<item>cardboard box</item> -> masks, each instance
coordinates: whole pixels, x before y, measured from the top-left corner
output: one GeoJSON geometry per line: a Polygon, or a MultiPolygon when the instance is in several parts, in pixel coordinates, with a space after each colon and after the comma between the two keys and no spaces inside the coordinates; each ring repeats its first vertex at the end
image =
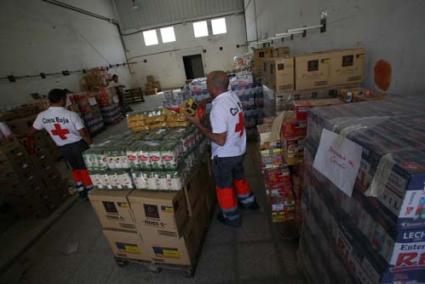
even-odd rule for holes
{"type": "Polygon", "coordinates": [[[264,72],[263,77],[264,83],[269,87],[277,92],[289,91],[294,89],[294,59],[290,57],[281,57],[277,58],[269,58],[264,60],[264,72]]]}
{"type": "Polygon", "coordinates": [[[182,265],[193,265],[200,248],[200,246],[203,236],[203,231],[199,222],[193,222],[192,224],[182,237],[177,239],[171,239],[165,236],[158,237],[154,240],[145,240],[145,244],[147,249],[147,252],[153,262],[158,263],[162,263],[182,265]]]}
{"type": "Polygon", "coordinates": [[[150,259],[145,244],[142,239],[137,233],[133,232],[114,230],[102,230],[110,246],[113,253],[116,257],[120,257],[124,258],[149,261],[150,259]]]}
{"type": "Polygon", "coordinates": [[[290,50],[289,47],[276,47],[278,48],[273,48],[272,55],[272,57],[277,57],[288,56],[290,54],[290,50]]]}
{"type": "Polygon", "coordinates": [[[182,190],[175,192],[157,192],[138,190],[134,190],[128,197],[131,208],[133,211],[136,222],[137,229],[142,232],[142,227],[148,227],[177,233],[179,237],[183,234],[184,228],[188,220],[188,215],[186,201],[184,191],[182,190]]]}
{"type": "Polygon", "coordinates": [[[6,121],[6,123],[14,134],[18,136],[23,136],[27,135],[32,127],[34,121],[36,117],[36,115],[31,115],[29,116],[12,120],[6,121]]]}
{"type": "Polygon", "coordinates": [[[318,53],[313,53],[299,56],[295,57],[295,90],[305,90],[319,88],[323,88],[329,86],[330,71],[331,59],[332,55],[328,52],[316,52],[318,53]]]}
{"type": "Polygon", "coordinates": [[[89,194],[89,198],[103,228],[108,229],[116,229],[123,230],[136,231],[136,226],[133,214],[127,197],[131,193],[128,191],[120,191],[104,190],[96,189],[89,194]]]}
{"type": "Polygon", "coordinates": [[[206,163],[201,163],[198,168],[195,172],[191,177],[184,188],[189,216],[192,216],[195,207],[198,201],[201,197],[206,195],[211,184],[210,179],[211,181],[210,175],[209,177],[208,167],[206,163]]]}
{"type": "Polygon", "coordinates": [[[329,85],[333,86],[337,86],[351,84],[358,84],[362,83],[364,79],[365,49],[361,48],[355,49],[338,50],[331,52],[331,64],[329,81],[329,85]]]}
{"type": "Polygon", "coordinates": [[[160,228],[156,228],[149,225],[146,225],[143,223],[138,226],[138,231],[143,237],[144,241],[152,240],[156,240],[160,239],[164,241],[169,241],[171,242],[176,241],[185,236],[189,232],[195,228],[200,234],[206,228],[209,220],[209,213],[208,208],[206,204],[206,199],[203,195],[197,202],[196,206],[193,211],[193,216],[188,218],[184,228],[182,234],[180,234],[174,229],[160,228]]]}
{"type": "Polygon", "coordinates": [[[258,77],[262,75],[263,73],[263,67],[264,69],[263,63],[265,58],[269,58],[273,56],[273,49],[271,48],[261,48],[257,49],[253,49],[253,72],[254,76],[258,77]]]}

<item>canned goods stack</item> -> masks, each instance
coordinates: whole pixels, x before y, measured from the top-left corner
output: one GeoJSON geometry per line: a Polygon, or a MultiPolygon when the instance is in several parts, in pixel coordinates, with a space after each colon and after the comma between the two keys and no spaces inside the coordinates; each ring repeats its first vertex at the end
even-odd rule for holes
{"type": "Polygon", "coordinates": [[[425,99],[421,96],[413,97],[406,96],[383,101],[372,101],[367,103],[349,104],[313,109],[308,115],[308,133],[305,143],[304,163],[305,169],[305,192],[303,197],[304,219],[299,255],[309,275],[316,277],[320,275],[323,282],[342,283],[419,283],[424,281],[425,277],[423,257],[425,253],[425,240],[424,236],[425,222],[425,195],[424,191],[425,177],[425,117],[421,111],[425,108],[425,99]],[[333,164],[337,165],[339,175],[331,174],[327,171],[333,164]],[[343,185],[337,180],[341,177],[348,184],[343,185]],[[359,150],[354,152],[353,147],[359,150]]]}
{"type": "Polygon", "coordinates": [[[266,193],[271,207],[272,222],[277,223],[290,221],[295,219],[295,196],[293,191],[290,172],[288,167],[284,162],[282,153],[282,149],[278,134],[277,138],[273,138],[272,129],[273,119],[266,119],[264,124],[260,125],[257,127],[259,135],[259,147],[261,159],[261,170],[263,174],[266,193]]]}
{"type": "Polygon", "coordinates": [[[88,130],[92,135],[99,133],[104,127],[104,123],[101,111],[98,104],[96,100],[96,93],[76,93],[71,96],[71,101],[75,101],[78,105],[79,110],[84,123],[88,130]]]}
{"type": "Polygon", "coordinates": [[[84,153],[84,158],[94,184],[97,188],[112,189],[129,189],[166,190],[181,190],[189,171],[196,165],[198,158],[206,152],[207,142],[199,132],[192,127],[169,129],[163,128],[137,134],[132,134],[125,137],[113,137],[105,143],[93,147],[84,153]]]}
{"type": "Polygon", "coordinates": [[[119,121],[123,118],[121,112],[121,108],[118,95],[116,93],[116,88],[112,87],[107,88],[100,88],[97,94],[96,99],[99,105],[101,113],[103,117],[104,124],[113,124],[119,121]]]}
{"type": "Polygon", "coordinates": [[[246,72],[242,72],[235,75],[230,81],[230,87],[232,91],[236,93],[240,100],[244,111],[245,121],[245,126],[249,138],[256,134],[256,125],[262,123],[264,116],[264,109],[263,111],[264,102],[263,89],[261,84],[254,83],[253,78],[251,73],[246,72]]]}

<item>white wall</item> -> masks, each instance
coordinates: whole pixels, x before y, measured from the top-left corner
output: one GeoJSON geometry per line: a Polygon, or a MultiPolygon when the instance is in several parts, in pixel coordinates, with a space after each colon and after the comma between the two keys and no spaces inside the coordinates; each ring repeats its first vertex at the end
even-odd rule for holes
{"type": "MultiPolygon", "coordinates": [[[[107,22],[71,11],[37,0],[2,0],[0,12],[1,23],[0,28],[0,77],[11,75],[23,75],[56,72],[63,70],[75,70],[125,62],[124,50],[120,41],[118,32],[115,26],[107,22]]],[[[5,80],[0,80],[0,106],[21,104],[32,100],[28,94],[36,92],[46,94],[52,88],[67,88],[71,90],[80,90],[80,79],[83,74],[79,73],[65,77],[28,79],[19,80],[15,83],[10,83],[5,80]]],[[[112,0],[63,0],[63,2],[112,18],[114,17],[114,12],[112,0]]],[[[119,74],[123,83],[129,84],[130,75],[126,66],[110,70],[111,72],[119,74]]]]}
{"type": "Polygon", "coordinates": [[[367,56],[367,76],[365,84],[369,87],[373,87],[373,67],[375,62],[381,58],[391,62],[393,74],[392,84],[389,91],[394,94],[400,94],[417,93],[425,91],[425,80],[423,80],[423,72],[425,64],[425,25],[425,0],[411,0],[407,1],[391,0],[323,0],[319,1],[311,0],[269,0],[265,1],[255,0],[245,0],[245,5],[249,4],[245,15],[252,15],[255,4],[256,17],[247,17],[248,39],[255,38],[255,29],[256,27],[259,39],[266,38],[293,28],[319,24],[321,11],[328,10],[328,23],[327,32],[322,34],[316,32],[304,38],[297,38],[292,41],[285,41],[284,45],[290,46],[295,53],[340,48],[345,48],[361,46],[366,48],[367,56]]]}
{"type": "Polygon", "coordinates": [[[163,44],[161,42],[159,28],[157,32],[160,44],[153,46],[145,46],[142,33],[138,33],[133,35],[124,37],[128,57],[130,62],[140,62],[138,64],[131,66],[133,78],[137,84],[144,84],[146,81],[146,75],[154,75],[161,83],[162,89],[172,88],[182,86],[186,79],[185,74],[182,56],[197,54],[201,54],[204,66],[204,72],[207,73],[214,70],[233,70],[232,62],[235,55],[246,53],[246,35],[244,19],[244,15],[233,15],[226,18],[227,30],[227,34],[219,35],[210,35],[209,37],[199,38],[194,38],[192,23],[181,24],[174,26],[176,37],[176,42],[163,44]],[[240,44],[240,49],[235,46],[240,44]],[[218,49],[223,46],[223,51],[218,49]],[[207,52],[203,53],[204,48],[207,52]],[[142,62],[146,59],[146,63],[142,62]]]}

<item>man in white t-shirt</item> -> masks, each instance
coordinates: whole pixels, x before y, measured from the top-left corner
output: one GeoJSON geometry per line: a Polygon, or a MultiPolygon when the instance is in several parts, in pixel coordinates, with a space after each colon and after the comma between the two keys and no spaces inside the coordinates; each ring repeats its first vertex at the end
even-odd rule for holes
{"type": "Polygon", "coordinates": [[[49,108],[43,112],[39,113],[33,124],[33,127],[28,135],[29,141],[33,141],[32,137],[35,132],[45,129],[59,148],[61,153],[64,158],[70,165],[72,169],[72,174],[76,184],[77,190],[82,199],[87,199],[87,194],[93,187],[91,180],[83,159],[82,153],[92,144],[92,140],[81,118],[77,113],[70,111],[65,108],[67,95],[68,91],[60,89],[54,89],[49,92],[48,96],[50,104],[49,108]]]}
{"type": "Polygon", "coordinates": [[[218,216],[218,220],[224,224],[236,227],[240,226],[241,222],[240,216],[238,212],[238,203],[235,194],[239,201],[239,206],[244,209],[258,210],[258,205],[255,198],[250,189],[244,174],[243,162],[246,151],[246,132],[244,124],[244,116],[241,103],[236,94],[228,90],[229,81],[225,72],[221,71],[215,71],[208,74],[207,79],[207,84],[208,90],[213,99],[211,113],[210,112],[211,131],[202,125],[198,117],[187,117],[205,136],[211,140],[212,149],[213,169],[216,185],[216,190],[218,201],[221,211],[218,216]]]}

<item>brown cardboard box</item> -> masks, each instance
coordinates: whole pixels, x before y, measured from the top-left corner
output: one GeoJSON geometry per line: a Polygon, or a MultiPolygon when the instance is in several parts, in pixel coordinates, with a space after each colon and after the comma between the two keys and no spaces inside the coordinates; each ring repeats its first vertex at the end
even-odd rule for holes
{"type": "Polygon", "coordinates": [[[272,52],[272,57],[279,57],[288,56],[290,54],[290,50],[289,47],[276,47],[278,48],[274,48],[272,52]]]}
{"type": "Polygon", "coordinates": [[[281,57],[277,58],[269,58],[264,60],[264,76],[263,74],[264,84],[277,92],[289,91],[294,89],[294,59],[291,57],[281,57]]]}
{"type": "Polygon", "coordinates": [[[306,90],[311,89],[328,87],[329,85],[330,71],[331,53],[327,52],[315,52],[317,53],[312,53],[295,57],[295,90],[306,90]]]}
{"type": "Polygon", "coordinates": [[[186,201],[184,191],[182,190],[175,192],[159,192],[138,190],[134,190],[128,197],[132,211],[133,211],[136,223],[137,229],[143,233],[141,227],[149,227],[177,233],[179,237],[183,234],[184,228],[188,219],[188,215],[186,201]]]}
{"type": "Polygon", "coordinates": [[[147,249],[147,252],[153,262],[158,263],[162,263],[182,265],[193,265],[200,248],[204,230],[199,222],[193,222],[192,224],[182,237],[177,239],[170,239],[169,237],[163,236],[158,237],[154,240],[145,240],[145,244],[147,249]]]}
{"type": "Polygon", "coordinates": [[[272,57],[273,53],[273,49],[271,48],[262,48],[258,49],[254,49],[253,52],[253,72],[254,76],[258,77],[262,75],[264,66],[263,65],[264,59],[272,57]]]}
{"type": "Polygon", "coordinates": [[[175,229],[160,228],[156,228],[148,225],[142,224],[138,227],[138,232],[142,235],[144,240],[155,240],[159,239],[171,241],[175,241],[179,239],[195,227],[201,234],[201,229],[204,230],[209,222],[209,213],[208,208],[206,202],[206,196],[202,195],[198,200],[193,210],[193,215],[187,219],[183,232],[180,236],[175,229]]]}
{"type": "Polygon", "coordinates": [[[12,120],[6,121],[6,123],[13,133],[18,136],[24,136],[28,134],[36,117],[36,115],[31,115],[29,116],[12,120]]]}
{"type": "Polygon", "coordinates": [[[149,261],[150,259],[145,244],[142,239],[137,233],[133,232],[114,230],[102,230],[110,246],[112,251],[115,256],[124,258],[149,261]]]}
{"type": "Polygon", "coordinates": [[[136,231],[136,227],[134,218],[127,196],[131,193],[128,191],[120,191],[104,190],[96,189],[89,194],[89,198],[103,228],[108,229],[116,229],[121,230],[136,231]]]}
{"type": "Polygon", "coordinates": [[[193,212],[198,200],[201,196],[205,196],[211,183],[210,181],[211,179],[209,175],[208,168],[206,163],[201,163],[197,169],[192,175],[188,181],[184,188],[187,204],[189,216],[192,216],[193,212]]]}
{"type": "Polygon", "coordinates": [[[351,84],[359,84],[363,82],[364,76],[365,53],[365,49],[361,48],[355,49],[338,50],[331,52],[331,65],[330,72],[329,85],[333,86],[337,86],[351,84]]]}

